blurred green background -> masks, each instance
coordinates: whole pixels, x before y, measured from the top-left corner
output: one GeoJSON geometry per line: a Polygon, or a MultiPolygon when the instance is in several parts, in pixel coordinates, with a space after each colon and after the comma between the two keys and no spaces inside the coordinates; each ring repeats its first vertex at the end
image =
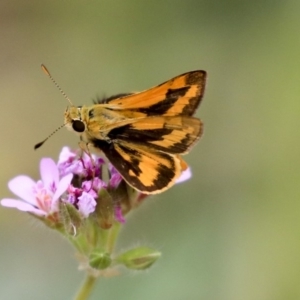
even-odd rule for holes
{"type": "MultiPolygon", "coordinates": [[[[62,145],[77,147],[78,137],[62,129],[38,151],[33,151],[33,146],[62,124],[66,102],[40,68],[41,63],[45,64],[70,98],[78,105],[88,104],[97,96],[147,89],[186,71],[204,68],[209,76],[205,97],[197,114],[205,123],[205,136],[186,158],[193,170],[193,178],[188,182],[177,186],[162,194],[148,199],[142,207],[131,215],[123,231],[118,248],[123,249],[140,244],[156,247],[163,252],[162,258],[147,272],[124,272],[122,276],[100,280],[91,299],[144,299],[201,300],[300,299],[300,164],[299,160],[300,142],[299,120],[300,108],[299,60],[300,54],[300,2],[290,0],[264,1],[212,0],[162,1],[117,0],[113,1],[39,1],[1,0],[0,5],[0,33],[1,169],[0,176],[1,198],[13,196],[7,188],[7,181],[18,174],[28,174],[35,179],[39,178],[38,164],[42,157],[57,158],[62,145]]],[[[73,250],[65,240],[24,213],[0,207],[0,299],[71,299],[85,275],[77,269],[73,250]]]]}

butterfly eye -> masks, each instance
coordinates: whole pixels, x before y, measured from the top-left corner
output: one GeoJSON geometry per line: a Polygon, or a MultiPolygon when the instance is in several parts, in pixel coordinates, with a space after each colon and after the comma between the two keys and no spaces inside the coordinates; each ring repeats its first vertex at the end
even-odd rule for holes
{"type": "Polygon", "coordinates": [[[72,128],[75,129],[73,130],[77,132],[81,132],[85,131],[85,125],[82,121],[78,120],[73,120],[72,123],[72,128]]]}

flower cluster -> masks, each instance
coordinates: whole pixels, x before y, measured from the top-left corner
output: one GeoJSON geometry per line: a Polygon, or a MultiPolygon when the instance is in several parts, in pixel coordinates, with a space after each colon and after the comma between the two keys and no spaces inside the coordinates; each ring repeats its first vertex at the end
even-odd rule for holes
{"type": "MultiPolygon", "coordinates": [[[[20,175],[9,181],[8,186],[13,193],[18,196],[21,200],[6,198],[1,200],[1,206],[15,208],[29,213],[43,222],[48,226],[57,230],[66,237],[78,251],[84,269],[91,271],[98,271],[120,264],[132,269],[144,269],[150,266],[161,254],[155,250],[145,247],[139,247],[123,253],[116,257],[112,257],[113,249],[121,224],[125,223],[125,217],[128,212],[135,208],[148,196],[138,192],[128,185],[114,167],[110,164],[106,164],[103,158],[84,153],[80,150],[73,151],[64,146],[59,156],[58,163],[49,158],[43,158],[40,163],[41,180],[35,181],[26,175],[20,175]]],[[[186,181],[191,175],[188,168],[176,182],[186,181]]]]}
{"type": "MultiPolygon", "coordinates": [[[[14,208],[31,213],[39,217],[43,217],[47,220],[58,224],[61,220],[59,215],[60,211],[60,203],[69,204],[73,205],[78,211],[81,218],[87,218],[91,214],[95,212],[99,192],[104,189],[111,190],[117,189],[122,181],[122,178],[112,165],[109,165],[108,180],[106,183],[103,179],[103,172],[104,160],[93,155],[90,156],[85,153],[78,155],[75,151],[71,151],[68,147],[64,147],[61,152],[57,165],[51,158],[42,158],[40,165],[40,169],[41,179],[36,182],[27,176],[21,175],[16,177],[9,181],[8,185],[11,191],[24,201],[12,199],[5,199],[1,200],[1,205],[14,208]]],[[[115,214],[114,219],[117,221],[124,222],[124,218],[120,209],[120,203],[114,203],[115,214]]]]}

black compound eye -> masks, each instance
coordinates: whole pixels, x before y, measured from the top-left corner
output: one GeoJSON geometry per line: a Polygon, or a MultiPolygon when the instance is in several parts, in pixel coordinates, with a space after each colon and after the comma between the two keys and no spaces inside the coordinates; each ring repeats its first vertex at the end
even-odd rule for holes
{"type": "Polygon", "coordinates": [[[74,131],[79,132],[84,132],[85,130],[85,125],[82,121],[78,120],[73,120],[72,123],[72,129],[73,127],[74,131]]]}

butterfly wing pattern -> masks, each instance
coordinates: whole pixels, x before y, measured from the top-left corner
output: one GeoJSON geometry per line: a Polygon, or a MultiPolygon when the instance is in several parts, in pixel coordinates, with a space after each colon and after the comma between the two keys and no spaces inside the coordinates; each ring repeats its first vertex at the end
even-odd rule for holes
{"type": "Polygon", "coordinates": [[[139,191],[148,194],[160,193],[173,185],[186,166],[180,156],[187,153],[200,137],[203,130],[203,125],[201,121],[193,116],[200,103],[204,93],[206,75],[206,71],[193,71],[178,76],[157,86],[143,92],[131,94],[124,94],[120,97],[112,97],[106,100],[105,104],[94,105],[93,116],[97,114],[97,106],[99,106],[99,113],[103,114],[103,105],[106,110],[110,110],[126,116],[126,120],[116,121],[106,128],[105,140],[89,134],[87,139],[95,148],[101,150],[129,184],[139,191]]]}

